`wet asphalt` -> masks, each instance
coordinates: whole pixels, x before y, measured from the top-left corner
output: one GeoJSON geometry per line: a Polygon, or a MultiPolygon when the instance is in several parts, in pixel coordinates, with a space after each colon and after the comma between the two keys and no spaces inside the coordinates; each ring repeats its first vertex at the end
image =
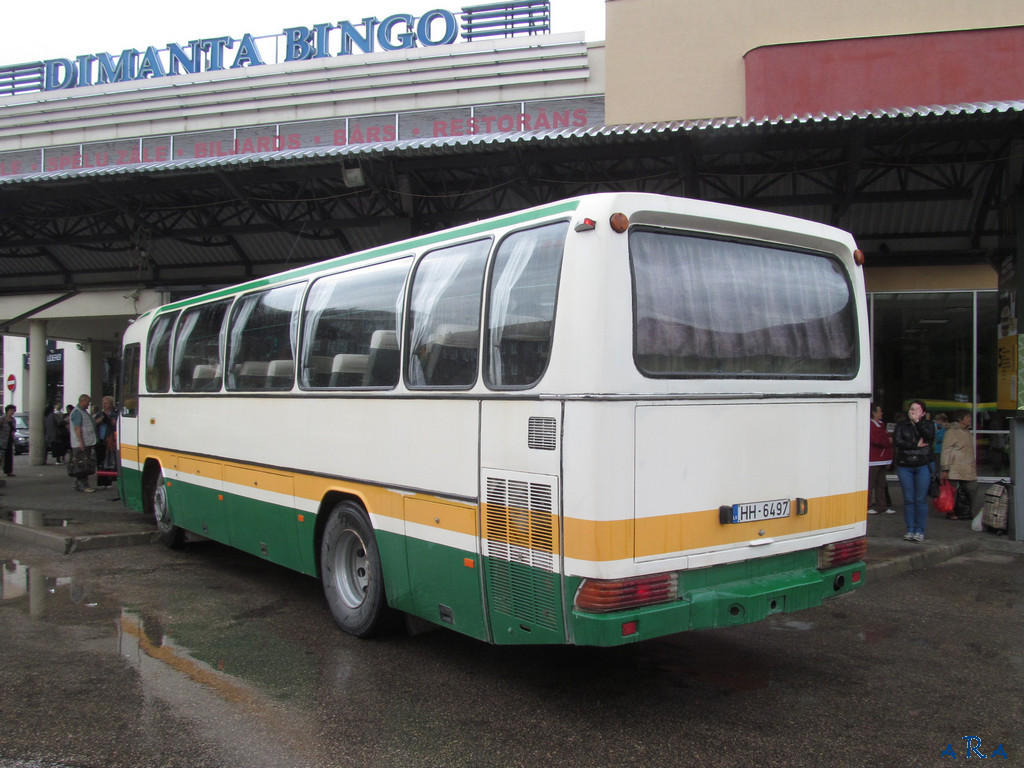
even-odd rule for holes
{"type": "Polygon", "coordinates": [[[77,495],[58,467],[29,467],[26,460],[0,494],[0,515],[35,510],[49,522],[45,543],[0,530],[3,589],[0,605],[0,767],[110,766],[496,766],[945,765],[951,749],[963,760],[971,744],[987,755],[1001,746],[1008,766],[1024,764],[1024,651],[1024,561],[1022,545],[933,516],[924,544],[902,542],[899,515],[871,517],[867,584],[860,592],[810,611],[777,615],[755,625],[681,635],[619,649],[489,646],[444,630],[413,636],[397,632],[375,641],[354,640],[335,629],[315,581],[213,543],[198,542],[177,553],[150,542],[152,526],[111,499],[113,491],[77,495]],[[76,541],[69,552],[50,539],[76,541]]]}

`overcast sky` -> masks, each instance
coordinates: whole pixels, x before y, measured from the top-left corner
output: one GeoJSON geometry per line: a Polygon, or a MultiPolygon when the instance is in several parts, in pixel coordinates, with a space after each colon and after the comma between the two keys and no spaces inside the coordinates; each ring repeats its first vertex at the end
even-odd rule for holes
{"type": "MultiPolygon", "coordinates": [[[[247,32],[257,37],[280,34],[285,27],[307,26],[346,20],[356,23],[368,15],[382,19],[393,13],[409,13],[417,17],[426,11],[440,8],[458,14],[463,6],[485,4],[494,0],[296,0],[289,2],[234,3],[227,0],[174,0],[164,3],[141,0],[106,0],[98,4],[87,0],[5,0],[0,29],[0,65],[59,58],[73,59],[80,54],[107,52],[117,55],[126,48],[144,49],[150,45],[162,50],[171,41],[182,45],[193,39],[227,36],[237,39],[247,32]]],[[[588,41],[604,41],[604,0],[551,0],[552,33],[584,32],[588,41]]]]}

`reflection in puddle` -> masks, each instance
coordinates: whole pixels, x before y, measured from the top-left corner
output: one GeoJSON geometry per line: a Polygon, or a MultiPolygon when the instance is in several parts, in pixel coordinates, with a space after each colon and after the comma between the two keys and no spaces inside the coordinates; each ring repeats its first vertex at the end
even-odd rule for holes
{"type": "Polygon", "coordinates": [[[72,519],[51,515],[47,515],[40,511],[36,510],[12,510],[6,512],[5,516],[8,521],[18,525],[22,525],[28,527],[67,527],[76,522],[72,519]]]}
{"type": "Polygon", "coordinates": [[[143,693],[145,711],[139,714],[157,721],[165,717],[168,708],[202,734],[203,743],[216,744],[235,761],[250,766],[278,766],[294,764],[307,750],[308,733],[297,725],[290,725],[303,719],[290,716],[283,706],[249,683],[218,668],[226,665],[222,658],[215,666],[198,659],[187,649],[166,635],[161,620],[127,609],[122,609],[118,625],[118,653],[138,674],[143,693]]]}
{"type": "Polygon", "coordinates": [[[50,605],[57,605],[62,602],[68,602],[90,608],[96,607],[98,603],[87,599],[87,591],[86,586],[70,577],[58,577],[48,576],[16,560],[3,560],[2,565],[3,578],[0,582],[0,600],[4,601],[28,598],[29,614],[36,618],[43,617],[50,605]]]}

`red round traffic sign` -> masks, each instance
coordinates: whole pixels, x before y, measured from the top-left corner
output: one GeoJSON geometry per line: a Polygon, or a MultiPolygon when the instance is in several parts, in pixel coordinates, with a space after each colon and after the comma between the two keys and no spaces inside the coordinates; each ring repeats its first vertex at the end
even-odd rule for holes
{"type": "Polygon", "coordinates": [[[10,374],[7,378],[7,387],[9,391],[14,392],[16,388],[16,378],[14,374],[10,374]]]}

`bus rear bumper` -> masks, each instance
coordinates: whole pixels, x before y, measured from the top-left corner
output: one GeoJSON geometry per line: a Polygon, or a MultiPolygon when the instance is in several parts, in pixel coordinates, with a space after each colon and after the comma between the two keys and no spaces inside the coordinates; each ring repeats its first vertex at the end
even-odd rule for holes
{"type": "Polygon", "coordinates": [[[827,570],[806,568],[734,583],[725,583],[681,592],[676,600],[659,605],[601,614],[572,610],[569,617],[571,642],[577,645],[617,646],[686,631],[732,626],[760,621],[773,614],[793,612],[821,605],[824,600],[852,592],[862,585],[865,567],[862,561],[827,570]]]}

